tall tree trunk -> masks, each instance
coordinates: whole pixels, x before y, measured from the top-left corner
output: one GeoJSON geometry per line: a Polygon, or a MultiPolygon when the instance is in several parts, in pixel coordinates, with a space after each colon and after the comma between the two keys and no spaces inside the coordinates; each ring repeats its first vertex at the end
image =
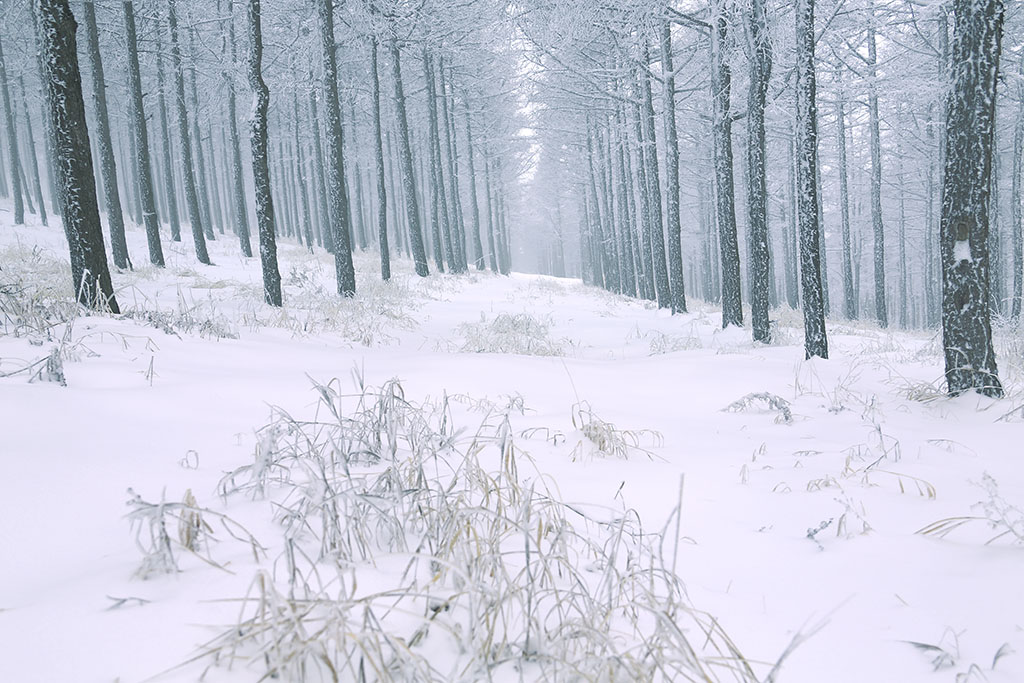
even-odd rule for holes
{"type": "MultiPolygon", "coordinates": [[[[672,293],[665,253],[664,231],[662,217],[661,194],[655,127],[655,118],[651,90],[651,75],[645,67],[640,74],[641,104],[643,111],[641,123],[644,137],[643,144],[649,200],[648,204],[651,247],[657,299],[659,307],[667,308],[671,307],[672,293]]],[[[645,66],[650,63],[649,49],[645,41],[642,48],[641,59],[645,66]]]]}
{"type": "MultiPolygon", "coordinates": [[[[296,179],[296,191],[299,196],[302,210],[302,222],[306,244],[309,251],[313,253],[313,232],[309,191],[307,189],[307,182],[303,172],[305,163],[299,129],[301,120],[297,87],[293,92],[293,121],[295,152],[294,166],[296,179]]],[[[298,83],[297,72],[293,78],[298,83]]]]}
{"type": "Polygon", "coordinates": [[[988,303],[989,271],[988,239],[990,178],[992,166],[997,79],[1004,10],[1003,0],[955,0],[951,86],[947,98],[946,152],[940,242],[943,278],[943,344],[945,351],[945,373],[949,393],[954,396],[973,389],[986,396],[1001,397],[1003,392],[999,379],[991,334],[990,312],[988,303]]]}
{"type": "Polygon", "coordinates": [[[480,234],[480,221],[476,182],[476,175],[474,161],[473,134],[468,99],[464,97],[464,113],[466,122],[467,158],[468,162],[470,207],[472,222],[472,237],[475,256],[475,266],[478,271],[483,270],[485,266],[483,249],[480,234]]]}
{"type": "MultiPolygon", "coordinates": [[[[223,73],[227,91],[227,113],[229,132],[232,191],[236,231],[243,255],[248,258],[253,256],[244,184],[239,134],[237,124],[237,108],[234,78],[230,69],[226,68],[223,73]]],[[[233,13],[233,0],[227,0],[227,44],[230,50],[230,64],[232,68],[236,62],[237,53],[233,13]]]]}
{"type": "MultiPolygon", "coordinates": [[[[162,46],[158,42],[157,49],[158,96],[158,104],[162,145],[163,169],[163,182],[168,210],[168,218],[173,241],[181,241],[180,223],[175,177],[173,172],[171,138],[170,136],[166,100],[166,78],[163,63],[163,53],[162,46]]],[[[157,34],[161,33],[158,21],[157,34]]]]}
{"type": "Polygon", "coordinates": [[[210,264],[204,232],[203,219],[200,209],[193,162],[187,109],[185,95],[184,70],[180,50],[177,20],[175,9],[175,0],[167,0],[169,32],[170,36],[172,65],[176,88],[177,120],[182,156],[185,196],[197,259],[204,264],[210,264]]]}
{"type": "MultiPolygon", "coordinates": [[[[45,91],[45,83],[42,83],[41,119],[43,123],[46,167],[50,197],[51,211],[55,216],[60,216],[60,200],[58,196],[58,183],[56,178],[54,134],[52,130],[48,113],[45,91]]],[[[39,37],[37,13],[35,3],[29,2],[33,39],[37,68],[41,81],[44,68],[42,61],[42,49],[39,37]]]]}
{"type": "Polygon", "coordinates": [[[802,301],[805,332],[805,351],[807,359],[816,356],[827,359],[828,351],[820,267],[820,227],[818,219],[817,185],[816,180],[817,140],[816,89],[814,66],[814,0],[796,0],[796,21],[797,59],[796,63],[797,93],[796,131],[797,141],[797,196],[800,238],[799,248],[802,301]]]}
{"type": "Polygon", "coordinates": [[[422,58],[426,84],[426,89],[428,120],[428,144],[430,159],[430,172],[429,176],[432,211],[432,232],[434,240],[434,257],[438,270],[444,271],[444,261],[453,271],[457,270],[455,266],[441,158],[437,104],[434,70],[428,50],[424,50],[422,58]]]}
{"type": "Polygon", "coordinates": [[[713,152],[715,167],[717,219],[720,245],[720,257],[722,272],[722,328],[732,325],[743,327],[743,316],[741,298],[741,270],[735,212],[730,100],[731,76],[727,58],[724,52],[728,37],[727,30],[728,25],[722,0],[717,0],[711,32],[711,44],[712,62],[711,85],[713,102],[713,152]]]}
{"type": "Polygon", "coordinates": [[[846,140],[846,120],[844,96],[839,69],[837,66],[835,78],[839,86],[836,104],[838,162],[842,243],[842,265],[844,304],[844,314],[847,319],[854,320],[858,318],[857,303],[854,287],[853,276],[851,235],[849,201],[847,151],[846,140]]]}
{"type": "Polygon", "coordinates": [[[411,244],[416,273],[420,276],[427,276],[429,272],[421,227],[416,191],[416,184],[413,169],[412,149],[410,139],[401,69],[400,53],[397,38],[391,37],[389,46],[392,65],[392,72],[395,94],[395,105],[398,128],[398,143],[401,160],[401,171],[411,244]]]}
{"type": "Polygon", "coordinates": [[[11,99],[4,54],[0,43],[0,93],[3,97],[4,117],[7,132],[9,153],[8,157],[11,173],[11,186],[14,202],[14,221],[16,225],[24,224],[24,208],[23,191],[20,170],[20,165],[14,109],[11,99]]]}
{"type": "Polygon", "coordinates": [[[1022,52],[1018,76],[1017,92],[1018,104],[1017,117],[1014,130],[1011,193],[1013,252],[1013,284],[1011,312],[1011,318],[1014,322],[1018,321],[1021,314],[1022,294],[1022,276],[1024,276],[1024,234],[1022,234],[1022,201],[1021,184],[1024,171],[1024,52],[1022,52]]]}
{"type": "Polygon", "coordinates": [[[387,194],[385,174],[382,128],[381,124],[380,81],[378,58],[378,40],[374,36],[371,46],[372,96],[373,105],[372,109],[375,151],[375,162],[377,193],[377,215],[379,248],[381,259],[381,274],[384,281],[391,280],[390,256],[387,229],[387,194]]]}
{"type": "Polygon", "coordinates": [[[33,189],[37,199],[40,209],[40,217],[41,221],[44,226],[48,226],[48,220],[43,197],[41,183],[41,179],[30,113],[28,106],[28,96],[23,77],[19,74],[18,81],[21,92],[23,109],[23,113],[25,117],[27,138],[28,152],[30,156],[33,176],[33,189]]]}
{"type": "Polygon", "coordinates": [[[669,275],[671,291],[671,308],[673,313],[687,311],[681,244],[679,168],[679,146],[676,125],[675,84],[671,38],[671,23],[666,20],[661,25],[661,47],[662,69],[664,74],[663,93],[663,111],[665,135],[666,161],[666,211],[669,275]]]}
{"type": "Polygon", "coordinates": [[[69,247],[74,290],[80,303],[90,308],[106,308],[115,313],[120,312],[112,287],[100,221],[75,38],[77,24],[66,0],[33,0],[39,14],[39,37],[51,128],[54,132],[64,225],[69,247]]]}
{"type": "Polygon", "coordinates": [[[191,29],[189,33],[189,57],[191,65],[188,71],[189,77],[189,84],[193,113],[191,124],[194,157],[196,162],[197,184],[197,197],[205,235],[207,240],[216,240],[216,235],[213,228],[210,207],[205,160],[203,150],[204,146],[198,121],[200,114],[197,83],[196,55],[194,43],[195,30],[191,29]]]}
{"type": "Polygon", "coordinates": [[[770,251],[767,209],[766,156],[764,111],[772,63],[771,47],[765,13],[764,0],[751,0],[748,18],[753,49],[750,62],[750,82],[748,96],[747,133],[748,204],[751,266],[750,271],[751,315],[754,340],[767,343],[771,340],[769,317],[770,267],[770,251]]]}
{"type": "Polygon", "coordinates": [[[209,189],[211,202],[210,207],[212,222],[217,228],[220,235],[225,235],[224,219],[219,186],[220,175],[217,170],[216,159],[216,145],[212,125],[207,121],[206,129],[208,161],[210,169],[210,180],[209,189]]]}
{"type": "Polygon", "coordinates": [[[499,272],[494,234],[494,216],[492,208],[492,195],[490,162],[490,156],[485,148],[484,159],[484,174],[486,203],[487,225],[488,259],[488,263],[490,270],[494,273],[499,272]]]}
{"type": "Polygon", "coordinates": [[[254,93],[253,109],[250,124],[250,140],[253,169],[255,204],[265,299],[266,303],[278,307],[282,305],[281,279],[278,267],[274,221],[275,217],[270,182],[268,161],[269,132],[268,127],[269,91],[262,75],[263,45],[262,41],[260,0],[249,0],[247,15],[249,50],[247,69],[249,83],[254,93]]]}
{"type": "Polygon", "coordinates": [[[132,133],[136,141],[137,164],[139,176],[138,181],[141,197],[143,220],[145,226],[150,263],[162,267],[164,263],[153,182],[151,174],[151,162],[146,120],[144,109],[134,10],[132,0],[124,0],[123,4],[125,35],[128,57],[128,76],[131,105],[132,133]]]}
{"type": "Polygon", "coordinates": [[[868,49],[869,109],[870,146],[871,154],[871,210],[874,240],[874,251],[875,314],[880,327],[888,326],[885,284],[884,231],[881,204],[881,159],[880,130],[876,76],[877,55],[876,50],[876,38],[874,28],[874,13],[873,8],[867,35],[868,49]]]}
{"type": "MultiPolygon", "coordinates": [[[[332,229],[333,222],[331,218],[329,206],[327,201],[326,182],[323,160],[323,150],[320,133],[320,123],[315,92],[311,87],[309,97],[310,121],[309,125],[313,134],[313,146],[311,154],[313,156],[315,176],[315,189],[322,223],[321,228],[321,235],[324,246],[330,253],[334,253],[334,245],[332,229]]],[[[312,83],[312,73],[309,79],[312,83]]]]}
{"type": "Polygon", "coordinates": [[[92,75],[94,115],[97,126],[97,137],[101,172],[107,208],[107,218],[112,247],[112,254],[115,266],[122,269],[130,267],[130,259],[126,243],[124,222],[118,188],[116,167],[111,138],[105,90],[106,86],[100,51],[94,4],[93,0],[86,0],[83,5],[86,28],[87,47],[92,75]]]}
{"type": "Polygon", "coordinates": [[[326,132],[327,142],[327,182],[329,194],[330,211],[333,221],[332,231],[335,248],[335,265],[338,294],[348,297],[354,296],[356,284],[350,244],[350,210],[345,184],[345,174],[340,105],[338,100],[336,54],[334,33],[333,0],[317,0],[322,49],[324,90],[327,120],[326,132]]]}
{"type": "Polygon", "coordinates": [[[650,189],[647,174],[647,147],[643,130],[641,108],[637,103],[633,109],[633,130],[636,141],[637,161],[637,184],[639,192],[639,203],[640,233],[642,237],[639,259],[644,264],[645,284],[646,298],[653,301],[657,299],[653,253],[653,234],[652,217],[650,205],[650,189]]]}

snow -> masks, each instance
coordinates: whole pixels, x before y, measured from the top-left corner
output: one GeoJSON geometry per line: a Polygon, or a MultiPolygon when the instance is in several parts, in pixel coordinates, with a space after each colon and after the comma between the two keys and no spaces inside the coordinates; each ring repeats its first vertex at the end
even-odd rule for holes
{"type": "MultiPolygon", "coordinates": [[[[338,379],[345,393],[354,391],[353,368],[375,387],[399,377],[409,401],[455,397],[500,402],[520,396],[526,411],[508,413],[521,459],[521,476],[546,485],[580,510],[636,510],[647,532],[670,529],[663,550],[679,548],[674,563],[693,605],[713,615],[763,678],[797,634],[808,635],[782,664],[777,681],[1024,681],[1024,627],[1024,547],[981,522],[970,522],[942,537],[914,533],[949,517],[986,516],[986,473],[1020,521],[1024,492],[1020,413],[999,419],[1021,405],[1021,367],[1001,357],[1009,399],[945,398],[937,392],[943,366],[938,334],[885,332],[865,324],[829,324],[830,360],[804,359],[799,312],[779,311],[775,346],[754,345],[745,329],[720,330],[720,311],[692,299],[690,314],[676,315],[562,279],[523,274],[414,277],[411,263],[395,259],[395,283],[377,284],[375,256],[357,253],[358,294],[351,302],[313,296],[312,282],[333,293],[333,266],[329,256],[279,242],[285,309],[282,315],[263,305],[259,260],[239,258],[232,239],[209,242],[215,266],[197,265],[188,243],[165,242],[168,267],[113,274],[122,310],[191,313],[195,327],[169,334],[132,316],[75,318],[66,335],[64,370],[68,385],[28,380],[27,372],[0,378],[0,644],[0,681],[195,681],[211,661],[183,664],[235,619],[255,574],[278,559],[281,533],[265,501],[216,495],[223,473],[252,462],[259,428],[271,421],[271,404],[298,416],[310,416],[318,397],[312,383],[338,379]],[[135,577],[142,558],[126,517],[129,487],[147,501],[180,501],[189,488],[201,506],[233,516],[273,551],[258,564],[239,544],[223,538],[209,553],[232,574],[179,552],[181,572],[135,577]],[[500,314],[528,314],[547,325],[549,348],[561,348],[563,356],[465,352],[468,329],[483,334],[500,314]],[[613,427],[637,433],[643,449],[624,459],[597,455],[573,424],[574,406],[582,402],[613,427]],[[753,393],[768,393],[789,402],[791,425],[761,401],[734,412],[724,408],[753,393]],[[684,477],[678,540],[672,519],[684,477]],[[544,437],[545,428],[565,435],[556,445],[544,437]]],[[[63,271],[45,270],[46,258],[67,259],[60,227],[11,227],[5,214],[0,231],[0,287],[43,255],[44,265],[33,277],[59,287],[63,271]]],[[[62,324],[50,339],[0,334],[0,375],[47,355],[66,332],[62,324]]],[[[483,419],[465,400],[450,405],[464,445],[483,419]]],[[[257,680],[259,669],[213,669],[206,680],[257,680]]],[[[141,263],[146,234],[128,228],[129,249],[141,263]]],[[[428,653],[439,661],[456,657],[454,650],[428,653]]]]}

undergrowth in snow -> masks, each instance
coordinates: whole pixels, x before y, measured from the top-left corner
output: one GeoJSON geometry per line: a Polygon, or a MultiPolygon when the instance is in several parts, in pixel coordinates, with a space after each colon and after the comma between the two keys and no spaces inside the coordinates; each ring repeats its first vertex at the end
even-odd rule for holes
{"type": "MultiPolygon", "coordinates": [[[[356,254],[357,296],[336,296],[331,257],[281,243],[284,308],[263,304],[258,260],[239,259],[228,239],[209,243],[216,266],[197,266],[187,244],[166,243],[167,266],[112,273],[123,315],[90,312],[74,304],[60,229],[4,226],[0,236],[0,520],[0,640],[0,678],[13,681],[100,680],[210,681],[293,680],[678,680],[1004,682],[1024,680],[1024,596],[1019,589],[1024,547],[1024,479],[1019,450],[1024,412],[1024,331],[1005,319],[993,323],[1005,400],[944,396],[940,334],[882,329],[866,321],[829,321],[831,360],[803,360],[800,312],[773,310],[773,344],[753,344],[746,329],[721,329],[718,309],[694,299],[684,316],[565,280],[518,274],[415,277],[410,263],[395,259],[393,281],[381,283],[374,254],[356,254]]],[[[131,253],[146,253],[142,230],[128,230],[131,253]]]]}

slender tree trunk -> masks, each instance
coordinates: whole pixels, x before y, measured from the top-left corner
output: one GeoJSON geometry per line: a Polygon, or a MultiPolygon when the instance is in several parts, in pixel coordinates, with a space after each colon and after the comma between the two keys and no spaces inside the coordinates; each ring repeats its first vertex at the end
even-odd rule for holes
{"type": "Polygon", "coordinates": [[[202,264],[210,264],[204,232],[203,219],[200,209],[193,162],[187,109],[185,96],[184,71],[180,50],[177,20],[175,9],[175,0],[167,0],[168,20],[170,35],[172,66],[174,73],[176,89],[177,119],[182,155],[182,162],[186,203],[192,228],[193,239],[197,258],[202,264]]]}
{"type": "Polygon", "coordinates": [[[327,120],[327,183],[329,191],[330,212],[334,222],[332,227],[335,249],[335,265],[338,294],[348,297],[354,296],[356,285],[350,245],[350,210],[345,184],[345,174],[340,104],[338,99],[333,10],[333,0],[317,0],[317,9],[319,17],[323,63],[324,90],[327,120]]]}
{"type": "Polygon", "coordinates": [[[475,267],[479,271],[485,268],[482,242],[480,236],[480,221],[476,182],[476,175],[474,161],[473,137],[470,111],[468,102],[468,98],[464,98],[464,112],[466,124],[467,158],[468,162],[470,207],[472,223],[472,237],[475,255],[475,267]]]}
{"type": "Polygon", "coordinates": [[[220,235],[225,235],[224,218],[220,194],[219,181],[221,177],[217,170],[216,159],[216,146],[212,126],[207,120],[206,131],[208,160],[210,171],[210,180],[209,189],[211,202],[210,207],[212,221],[220,235]]]}
{"type": "Polygon", "coordinates": [[[255,204],[265,299],[266,303],[278,307],[282,305],[281,279],[278,267],[275,228],[275,217],[270,182],[268,162],[269,133],[268,118],[270,94],[262,75],[263,45],[262,41],[260,0],[248,0],[247,25],[250,49],[247,64],[248,81],[254,93],[253,111],[250,126],[250,138],[253,168],[255,204]]]}
{"type": "Polygon", "coordinates": [[[23,113],[25,117],[27,138],[28,151],[31,161],[31,165],[33,176],[33,189],[37,199],[40,209],[40,217],[41,221],[44,226],[48,226],[48,220],[43,197],[41,183],[41,179],[30,113],[28,106],[28,96],[23,77],[19,75],[18,81],[22,97],[23,113]]]}
{"type": "Polygon", "coordinates": [[[869,97],[869,116],[871,163],[871,209],[874,240],[874,252],[875,310],[879,325],[885,328],[888,324],[885,284],[884,231],[881,204],[881,153],[876,72],[877,57],[874,24],[873,9],[868,30],[868,76],[870,80],[869,97]]]}
{"type": "Polygon", "coordinates": [[[77,24],[66,0],[33,0],[39,15],[39,38],[44,69],[42,76],[46,85],[50,125],[54,132],[64,225],[69,247],[74,290],[80,303],[90,308],[107,308],[114,313],[120,313],[113,291],[106,255],[99,214],[75,38],[77,24]]]}
{"type": "Polygon", "coordinates": [[[858,318],[857,303],[854,287],[853,276],[849,200],[845,110],[844,95],[841,85],[841,77],[837,66],[835,79],[840,85],[836,105],[838,163],[842,244],[842,263],[844,306],[844,314],[847,319],[854,320],[858,318]]]}
{"type": "Polygon", "coordinates": [[[820,226],[818,220],[816,170],[817,152],[816,87],[814,67],[814,0],[796,0],[796,21],[797,60],[796,64],[797,92],[797,196],[800,236],[800,270],[805,333],[805,351],[807,359],[816,356],[827,359],[828,351],[820,267],[820,226]]]}
{"type": "Polygon", "coordinates": [[[392,37],[390,41],[390,49],[395,97],[395,105],[398,128],[398,142],[401,161],[401,171],[411,244],[416,273],[420,276],[427,276],[429,272],[420,221],[413,167],[412,151],[406,109],[406,102],[402,80],[400,54],[397,38],[392,37]]]}
{"type": "Polygon", "coordinates": [[[1022,234],[1022,201],[1021,184],[1024,171],[1024,52],[1022,52],[1018,76],[1017,92],[1018,104],[1017,117],[1014,131],[1011,194],[1013,251],[1013,284],[1011,312],[1011,319],[1016,323],[1021,316],[1022,293],[1022,276],[1024,276],[1024,234],[1022,234]]]}
{"type": "Polygon", "coordinates": [[[164,263],[151,169],[150,151],[147,132],[138,55],[135,17],[132,0],[124,0],[123,4],[125,35],[128,57],[128,76],[131,105],[132,133],[136,141],[138,180],[150,262],[154,265],[162,267],[164,263]]]}
{"type": "Polygon", "coordinates": [[[424,49],[422,58],[426,84],[426,89],[428,120],[427,142],[430,159],[430,169],[429,178],[432,212],[432,228],[435,262],[438,270],[443,271],[445,260],[451,270],[455,270],[454,258],[442,168],[440,147],[436,89],[433,66],[428,51],[424,49]]]}
{"type": "MultiPolygon", "coordinates": [[[[323,161],[323,148],[321,143],[319,115],[314,91],[311,87],[309,98],[310,120],[309,125],[313,134],[313,147],[312,151],[315,173],[315,188],[322,222],[321,233],[325,248],[331,253],[335,252],[332,229],[333,224],[327,199],[325,171],[323,161]]],[[[312,73],[309,79],[312,83],[312,73]]]]}
{"type": "Polygon", "coordinates": [[[97,125],[97,138],[99,150],[100,166],[107,208],[107,218],[111,239],[113,259],[116,267],[123,269],[130,267],[130,259],[126,243],[124,222],[118,189],[116,167],[111,138],[105,91],[106,85],[100,51],[94,4],[93,0],[86,0],[83,6],[87,40],[87,47],[92,75],[94,114],[97,125]]]}
{"type": "MultiPolygon", "coordinates": [[[[237,108],[234,78],[231,70],[226,68],[223,73],[227,94],[227,113],[229,132],[232,191],[236,231],[243,255],[248,258],[253,256],[243,175],[239,133],[237,125],[237,108]]],[[[227,9],[227,44],[230,50],[230,65],[235,65],[237,53],[233,13],[233,0],[228,0],[227,9]]]]}
{"type": "Polygon", "coordinates": [[[947,99],[946,152],[940,242],[943,278],[943,343],[945,351],[945,372],[949,393],[955,396],[972,389],[986,396],[1001,397],[1003,392],[999,379],[992,339],[988,297],[989,277],[988,239],[990,178],[992,165],[997,79],[1004,10],[1003,0],[955,0],[951,84],[947,99]]]}
{"type": "Polygon", "coordinates": [[[377,215],[379,247],[381,259],[381,274],[384,281],[391,280],[390,256],[387,229],[387,194],[385,174],[380,97],[380,81],[378,59],[378,41],[374,36],[371,46],[371,58],[373,109],[372,109],[375,151],[375,162],[377,193],[377,215]]]}
{"type": "MultiPolygon", "coordinates": [[[[640,77],[641,103],[643,110],[641,121],[644,138],[643,143],[649,201],[648,208],[650,214],[649,225],[650,231],[649,236],[651,247],[658,307],[671,308],[672,292],[666,260],[662,214],[661,195],[654,113],[649,72],[644,68],[640,77]]],[[[645,41],[642,50],[641,58],[644,65],[650,63],[649,49],[645,41]]]]}
{"type": "Polygon", "coordinates": [[[679,146],[676,125],[675,84],[671,38],[671,24],[666,19],[661,26],[661,47],[662,69],[664,74],[663,93],[663,111],[665,135],[666,161],[666,211],[669,275],[671,291],[671,308],[673,313],[683,312],[687,311],[681,245],[679,166],[679,146]]]}
{"type": "Polygon", "coordinates": [[[2,91],[5,124],[7,129],[8,139],[9,159],[11,174],[11,186],[14,202],[14,222],[18,225],[24,224],[24,206],[22,182],[20,172],[20,163],[14,109],[9,88],[5,60],[1,43],[0,46],[0,91],[2,91]]]}
{"type": "MultiPolygon", "coordinates": [[[[168,116],[166,102],[166,78],[163,64],[162,47],[158,42],[157,49],[158,96],[158,104],[162,142],[163,170],[163,182],[168,210],[168,218],[173,241],[181,241],[180,224],[175,177],[173,172],[171,140],[169,130],[168,116]]],[[[157,34],[162,33],[158,22],[157,34]]]]}
{"type": "Polygon", "coordinates": [[[713,152],[715,168],[717,219],[720,247],[720,259],[722,271],[722,328],[731,325],[743,327],[740,257],[735,212],[732,139],[731,130],[732,118],[730,104],[731,76],[727,59],[724,50],[728,38],[727,29],[728,25],[723,4],[720,0],[715,6],[715,15],[711,31],[713,120],[713,152]]]}
{"type": "Polygon", "coordinates": [[[637,183],[639,191],[639,210],[642,240],[639,259],[644,263],[645,284],[646,298],[653,301],[657,299],[653,253],[653,219],[650,204],[650,188],[647,172],[648,163],[646,158],[649,153],[647,146],[643,129],[641,109],[638,104],[634,107],[633,116],[633,125],[637,154],[637,183]]]}
{"type": "Polygon", "coordinates": [[[748,94],[747,119],[748,218],[749,224],[751,269],[751,315],[754,340],[767,343],[771,340],[769,317],[770,267],[771,254],[769,241],[767,195],[765,128],[764,111],[772,63],[772,57],[765,14],[764,0],[751,0],[748,18],[753,52],[750,62],[750,82],[748,94]]]}
{"type": "MultiPolygon", "coordinates": [[[[58,196],[58,183],[56,178],[54,134],[52,130],[48,113],[45,91],[45,82],[42,86],[41,118],[43,122],[46,168],[50,195],[51,213],[56,216],[60,216],[60,200],[58,196]]],[[[44,66],[42,62],[42,49],[39,37],[37,13],[35,3],[30,1],[29,5],[37,69],[41,77],[44,72],[44,66]]]]}
{"type": "Polygon", "coordinates": [[[485,149],[484,158],[484,174],[487,221],[488,263],[491,271],[495,273],[499,272],[494,234],[494,216],[492,208],[492,188],[491,183],[490,156],[485,149]]]}

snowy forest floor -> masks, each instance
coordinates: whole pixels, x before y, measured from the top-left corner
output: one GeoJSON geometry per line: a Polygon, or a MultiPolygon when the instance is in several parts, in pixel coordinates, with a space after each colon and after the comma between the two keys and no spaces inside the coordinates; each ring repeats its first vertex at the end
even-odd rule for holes
{"type": "Polygon", "coordinates": [[[804,361],[799,312],[780,310],[776,345],[754,345],[747,330],[721,330],[718,309],[692,300],[690,314],[675,315],[571,281],[523,274],[415,277],[401,260],[393,283],[380,283],[375,254],[356,255],[359,294],[351,301],[335,296],[330,256],[280,244],[285,307],[278,311],[262,304],[258,259],[243,260],[231,235],[209,243],[215,266],[196,265],[188,242],[165,244],[166,270],[147,266],[143,232],[128,232],[136,270],[113,274],[122,316],[88,315],[72,306],[66,247],[60,228],[2,225],[0,237],[0,681],[189,681],[253,681],[277,666],[282,679],[366,679],[569,680],[568,659],[593,680],[628,680],[644,670],[678,680],[686,667],[723,679],[765,679],[788,647],[777,681],[1024,681],[1024,335],[1000,327],[997,343],[1008,399],[946,398],[940,393],[941,357],[937,333],[883,331],[869,324],[830,321],[831,360],[804,361]],[[685,664],[684,641],[701,653],[701,664],[685,664]],[[653,586],[673,569],[686,591],[669,581],[653,586]]]}

